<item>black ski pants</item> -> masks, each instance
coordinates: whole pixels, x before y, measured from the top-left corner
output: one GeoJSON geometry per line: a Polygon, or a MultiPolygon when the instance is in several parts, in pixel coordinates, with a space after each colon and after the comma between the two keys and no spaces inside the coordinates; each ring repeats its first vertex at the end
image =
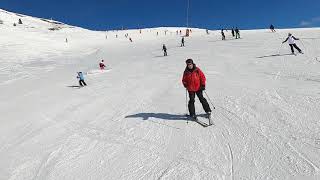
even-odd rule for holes
{"type": "Polygon", "coordinates": [[[204,110],[206,113],[211,112],[211,110],[209,105],[207,101],[203,96],[203,92],[204,91],[200,90],[196,92],[190,92],[189,90],[188,94],[189,92],[189,100],[188,107],[190,115],[190,116],[194,116],[195,114],[195,104],[194,106],[195,100],[195,95],[197,95],[202,105],[204,110]]]}
{"type": "Polygon", "coordinates": [[[291,52],[294,53],[294,48],[298,50],[300,53],[301,51],[301,49],[295,44],[289,44],[291,48],[291,52]]]}
{"type": "Polygon", "coordinates": [[[81,86],[85,85],[84,86],[88,85],[83,81],[85,80],[79,80],[79,85],[81,86]]]}
{"type": "Polygon", "coordinates": [[[238,31],[236,34],[236,39],[240,38],[240,33],[238,31]]]}
{"type": "Polygon", "coordinates": [[[164,56],[167,56],[167,52],[168,51],[164,50],[164,56]]]}

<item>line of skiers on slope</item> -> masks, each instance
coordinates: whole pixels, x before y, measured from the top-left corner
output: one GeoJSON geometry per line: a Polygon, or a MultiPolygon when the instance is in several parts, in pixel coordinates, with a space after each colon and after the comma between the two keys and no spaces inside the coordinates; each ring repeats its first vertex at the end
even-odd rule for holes
{"type": "MultiPolygon", "coordinates": [[[[281,43],[289,42],[288,43],[291,49],[292,54],[295,54],[294,49],[298,50],[299,53],[303,53],[301,49],[296,45],[295,40],[299,40],[299,39],[295,37],[290,33],[288,33],[288,37],[281,43]]],[[[82,86],[87,84],[84,82],[84,78],[82,72],[78,72],[78,74],[77,78],[79,78],[79,85],[82,86]]],[[[105,67],[104,60],[102,60],[99,64],[100,69],[103,70],[104,70],[106,66],[105,67]]],[[[167,48],[165,44],[164,43],[162,49],[164,52],[164,56],[167,56],[167,48]]],[[[191,59],[190,58],[188,62],[192,62],[188,64],[193,64],[193,67],[197,68],[196,67],[196,66],[191,59]]],[[[184,36],[181,41],[181,47],[184,46],[184,36]]],[[[197,96],[202,99],[199,95],[197,96]]],[[[187,67],[186,70],[188,70],[187,67]]],[[[205,105],[202,106],[205,107],[205,105]]],[[[201,70],[200,71],[201,73],[201,70]]],[[[202,100],[201,101],[202,103],[202,100]]]]}
{"type": "MultiPolygon", "coordinates": [[[[234,38],[239,39],[240,37],[240,30],[237,28],[234,29],[233,27],[231,30],[232,37],[236,37],[234,38]]],[[[224,29],[222,29],[221,32],[222,40],[226,40],[226,35],[225,37],[224,29]]],[[[208,35],[208,30],[207,33],[208,35]]]]}
{"type": "MultiPolygon", "coordinates": [[[[203,108],[206,113],[206,116],[210,119],[212,111],[210,106],[208,102],[204,96],[203,95],[203,91],[205,91],[206,87],[206,78],[204,74],[200,68],[196,66],[192,59],[187,59],[186,62],[186,67],[184,71],[182,79],[182,83],[189,95],[188,109],[190,118],[196,121],[197,119],[194,102],[195,104],[195,96],[197,96],[201,103],[203,108]]],[[[288,42],[291,48],[292,53],[294,53],[294,49],[292,48],[296,48],[300,53],[302,53],[301,49],[295,44],[295,40],[299,40],[300,39],[294,37],[290,32],[287,37],[286,40],[282,42],[284,43],[288,41],[288,42]]],[[[78,72],[78,74],[77,78],[79,78],[79,82],[80,86],[85,86],[87,85],[84,80],[84,77],[82,72],[78,72]]],[[[103,59],[99,64],[101,70],[104,70],[105,66],[104,61],[103,59]]],[[[166,54],[166,48],[163,44],[163,48],[166,54]]],[[[211,121],[208,122],[211,123],[211,121]]]]}
{"type": "MultiPolygon", "coordinates": [[[[164,56],[168,56],[167,52],[167,48],[165,44],[163,44],[162,49],[162,50],[164,54],[164,56]]],[[[185,41],[184,37],[182,37],[181,42],[180,48],[181,47],[185,47],[185,41]]]]}

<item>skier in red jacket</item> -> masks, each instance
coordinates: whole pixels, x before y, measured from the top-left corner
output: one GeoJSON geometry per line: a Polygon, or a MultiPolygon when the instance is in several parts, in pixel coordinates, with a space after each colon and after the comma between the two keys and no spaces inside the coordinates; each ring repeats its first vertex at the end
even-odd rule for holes
{"type": "Polygon", "coordinates": [[[208,118],[210,118],[211,113],[211,109],[207,101],[203,96],[203,91],[205,90],[206,80],[204,73],[199,69],[201,68],[196,67],[196,64],[194,64],[192,59],[187,59],[186,62],[187,66],[185,70],[183,75],[182,82],[184,86],[187,90],[189,94],[189,102],[188,107],[190,115],[190,117],[196,120],[195,108],[194,104],[195,100],[195,95],[197,95],[202,105],[204,110],[207,114],[208,118]]]}
{"type": "Polygon", "coordinates": [[[101,62],[99,64],[100,69],[102,70],[106,69],[105,68],[104,60],[101,60],[101,62]]]}

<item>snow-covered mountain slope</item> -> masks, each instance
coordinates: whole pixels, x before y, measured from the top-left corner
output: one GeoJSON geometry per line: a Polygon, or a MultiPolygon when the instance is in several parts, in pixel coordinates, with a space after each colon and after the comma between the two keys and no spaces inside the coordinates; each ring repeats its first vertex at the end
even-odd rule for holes
{"type": "MultiPolygon", "coordinates": [[[[8,12],[0,11],[4,24],[0,25],[0,43],[1,47],[0,66],[0,179],[172,179],[319,179],[320,157],[320,75],[319,71],[320,61],[320,29],[301,29],[279,30],[275,33],[264,30],[241,31],[241,39],[233,39],[230,32],[226,32],[227,41],[221,41],[220,31],[211,31],[208,36],[204,30],[192,28],[191,37],[186,38],[186,47],[180,47],[181,36],[175,33],[182,28],[158,28],[138,30],[95,32],[76,27],[68,27],[55,31],[47,30],[51,25],[36,18],[28,17],[28,26],[11,26],[12,22],[6,22],[15,18],[15,14],[4,16],[8,12]],[[185,116],[186,110],[186,93],[181,81],[186,58],[193,58],[195,62],[205,73],[207,80],[206,92],[216,108],[213,112],[213,126],[205,128],[194,122],[187,123],[185,116]],[[287,44],[281,44],[289,31],[301,40],[296,43],[306,54],[291,55],[287,44]],[[78,83],[76,77],[78,71],[89,72],[84,78],[88,86],[83,88],[74,88],[78,83]],[[101,59],[105,59],[107,67],[112,69],[104,73],[97,73],[98,65],[101,59]],[[169,56],[163,58],[161,49],[163,44],[167,44],[169,56]],[[124,37],[127,32],[133,43],[124,37]]],[[[204,112],[197,99],[196,106],[198,115],[204,112]]]]}

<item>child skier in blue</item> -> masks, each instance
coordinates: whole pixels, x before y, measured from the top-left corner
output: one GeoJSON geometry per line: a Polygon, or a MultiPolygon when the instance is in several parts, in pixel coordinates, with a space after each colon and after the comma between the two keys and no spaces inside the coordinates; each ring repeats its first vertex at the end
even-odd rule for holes
{"type": "Polygon", "coordinates": [[[78,76],[77,77],[79,80],[79,84],[81,87],[86,86],[87,86],[87,85],[84,80],[84,77],[82,72],[78,72],[78,76]]]}

